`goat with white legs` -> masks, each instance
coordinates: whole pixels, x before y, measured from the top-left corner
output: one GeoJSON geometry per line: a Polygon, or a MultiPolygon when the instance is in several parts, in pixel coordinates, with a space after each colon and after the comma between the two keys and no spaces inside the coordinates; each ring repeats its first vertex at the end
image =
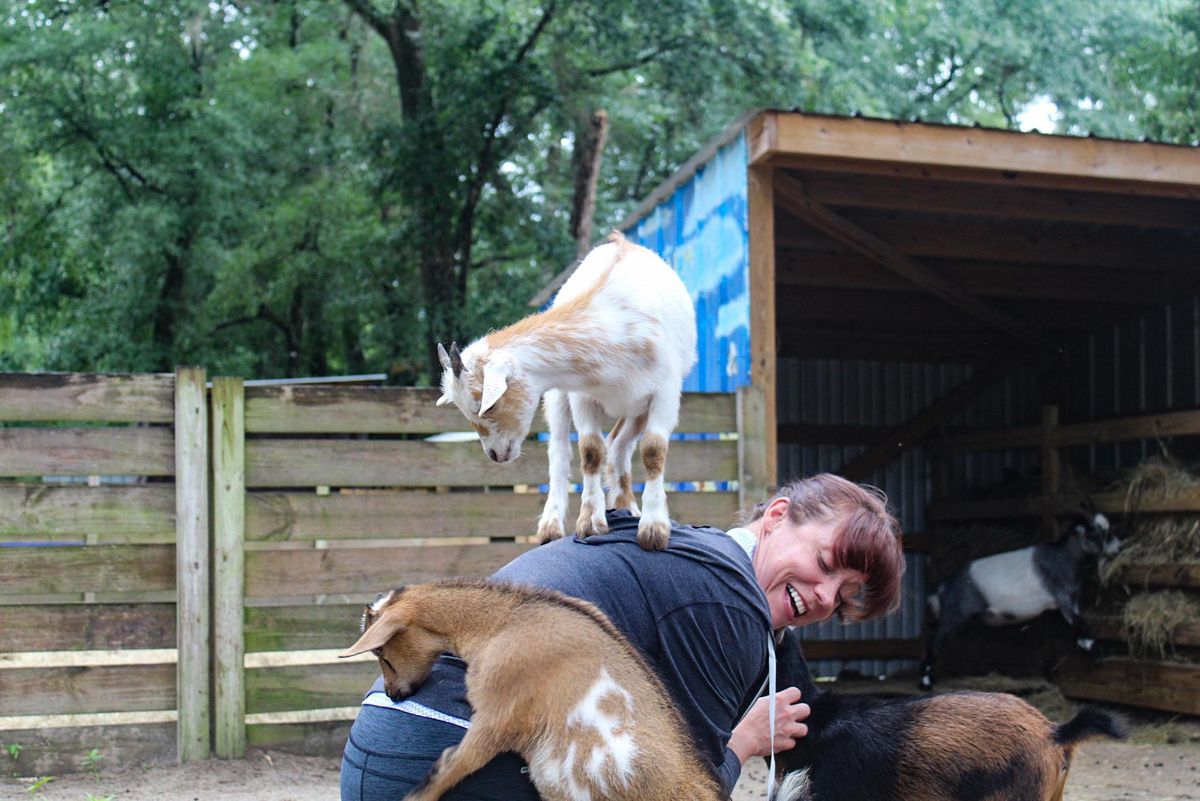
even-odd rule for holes
{"type": "Polygon", "coordinates": [[[1109,520],[1102,513],[1090,512],[1080,516],[1058,543],[1043,543],[975,560],[940,583],[936,593],[930,597],[930,606],[937,618],[937,624],[927,642],[925,658],[921,666],[921,686],[927,690],[933,685],[933,663],[947,640],[973,619],[979,618],[989,625],[998,626],[1030,620],[1045,611],[1057,608],[1075,631],[1079,648],[1090,653],[1095,649],[1095,642],[1086,630],[1079,605],[1082,576],[1080,569],[1085,559],[1110,557],[1118,553],[1120,542],[1111,534],[1109,520]]]}
{"type": "Polygon", "coordinates": [[[663,549],[668,543],[670,525],[663,477],[669,438],[677,423],[683,380],[696,360],[695,316],[690,296],[676,273],[658,256],[616,234],[588,255],[558,293],[550,308],[473,342],[463,350],[438,346],[443,368],[441,405],[453,402],[478,432],[485,454],[500,464],[517,458],[531,426],[538,399],[544,396],[544,412],[549,428],[549,493],[537,530],[542,540],[564,536],[570,471],[570,429],[572,420],[578,432],[583,479],[581,507],[575,530],[582,536],[606,532],[605,508],[624,508],[637,513],[630,472],[632,452],[639,439],[646,476],[637,540],[645,549],[663,549]],[[609,495],[606,503],[601,474],[607,455],[609,495]],[[606,441],[603,434],[605,416],[618,419],[606,441]]]}

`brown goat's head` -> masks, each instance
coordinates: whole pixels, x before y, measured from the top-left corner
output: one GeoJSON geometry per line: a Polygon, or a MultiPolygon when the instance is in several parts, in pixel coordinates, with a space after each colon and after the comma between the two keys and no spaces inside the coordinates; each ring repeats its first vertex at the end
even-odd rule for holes
{"type": "Polygon", "coordinates": [[[426,679],[437,656],[448,648],[446,640],[421,626],[406,607],[403,588],[385,594],[364,609],[361,626],[362,634],[357,642],[339,656],[345,658],[370,651],[378,658],[384,681],[385,693],[395,702],[407,696],[426,679]]]}
{"type": "Polygon", "coordinates": [[[437,349],[443,368],[441,396],[437,405],[455,404],[478,434],[484,451],[494,462],[506,463],[520,456],[522,442],[528,435],[539,398],[530,393],[519,364],[509,354],[499,350],[489,350],[486,344],[481,342],[467,349],[465,360],[456,343],[452,343],[449,354],[440,343],[437,349]]]}

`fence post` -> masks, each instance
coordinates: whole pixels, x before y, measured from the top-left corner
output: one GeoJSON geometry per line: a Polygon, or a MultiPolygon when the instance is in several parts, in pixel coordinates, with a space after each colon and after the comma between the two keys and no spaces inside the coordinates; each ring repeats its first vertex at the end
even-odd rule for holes
{"type": "Polygon", "coordinates": [[[175,376],[175,480],[176,502],[177,670],[177,755],[181,763],[210,757],[210,691],[209,654],[210,632],[209,589],[208,417],[204,368],[177,368],[175,376]]]}
{"type": "Polygon", "coordinates": [[[244,758],[246,747],[244,676],[244,547],[245,495],[244,464],[244,387],[242,378],[219,377],[213,379],[212,399],[213,453],[213,570],[214,714],[215,754],[222,758],[244,758]]]}
{"type": "Polygon", "coordinates": [[[738,436],[738,505],[743,509],[768,497],[775,487],[775,450],[776,436],[768,420],[768,410],[763,389],[751,384],[736,388],[736,401],[738,436]]]}

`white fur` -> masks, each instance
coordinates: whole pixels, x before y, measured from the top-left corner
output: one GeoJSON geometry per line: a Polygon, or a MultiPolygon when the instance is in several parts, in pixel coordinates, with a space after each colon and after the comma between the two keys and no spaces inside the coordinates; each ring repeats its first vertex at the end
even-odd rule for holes
{"type": "Polygon", "coordinates": [[[1057,606],[1056,600],[1044,586],[1034,565],[1034,548],[1028,547],[1019,550],[998,554],[974,561],[969,568],[971,578],[988,604],[985,621],[995,623],[1009,623],[1027,620],[1057,606]]]}
{"type": "MultiPolygon", "coordinates": [[[[676,273],[655,253],[631,243],[610,242],[593,249],[563,286],[553,302],[554,308],[599,289],[570,321],[576,343],[585,343],[583,353],[556,339],[553,331],[537,327],[492,349],[486,336],[462,350],[463,380],[457,380],[444,360],[442,402],[453,401],[473,423],[480,424],[490,432],[481,438],[485,452],[499,463],[516,458],[531,426],[536,400],[544,396],[544,412],[549,428],[549,493],[537,530],[545,538],[564,534],[571,455],[569,437],[572,420],[580,435],[603,435],[608,420],[625,417],[623,431],[606,444],[610,475],[628,474],[632,451],[641,432],[635,429],[635,421],[644,417],[644,432],[668,439],[677,422],[682,382],[696,360],[696,333],[694,311],[689,293],[676,273]],[[522,381],[530,397],[529,408],[520,410],[520,430],[492,430],[483,414],[503,393],[504,382],[522,381]],[[482,398],[477,403],[470,394],[469,381],[481,359],[483,363],[482,398]]],[[[590,519],[581,516],[578,525],[583,534],[607,531],[601,475],[584,475],[582,494],[583,508],[592,510],[590,519]]],[[[663,476],[645,483],[638,534],[652,526],[670,526],[663,476]]],[[[616,500],[616,487],[611,485],[609,499],[616,500]]]]}

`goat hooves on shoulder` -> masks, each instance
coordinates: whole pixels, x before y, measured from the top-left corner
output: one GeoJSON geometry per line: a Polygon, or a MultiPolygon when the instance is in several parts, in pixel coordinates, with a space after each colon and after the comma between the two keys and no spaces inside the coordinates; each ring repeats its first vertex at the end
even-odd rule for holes
{"type": "Polygon", "coordinates": [[[603,534],[608,532],[608,525],[603,511],[595,512],[589,505],[584,505],[580,512],[576,525],[576,531],[580,537],[586,538],[594,534],[603,534]]]}
{"type": "Polygon", "coordinates": [[[643,517],[639,524],[637,538],[640,546],[645,550],[663,550],[667,548],[669,542],[670,530],[669,522],[656,521],[643,517]]]}
{"type": "Polygon", "coordinates": [[[563,522],[559,519],[555,518],[553,519],[544,519],[539,521],[536,534],[537,543],[541,544],[564,537],[564,527],[563,522]]]}

